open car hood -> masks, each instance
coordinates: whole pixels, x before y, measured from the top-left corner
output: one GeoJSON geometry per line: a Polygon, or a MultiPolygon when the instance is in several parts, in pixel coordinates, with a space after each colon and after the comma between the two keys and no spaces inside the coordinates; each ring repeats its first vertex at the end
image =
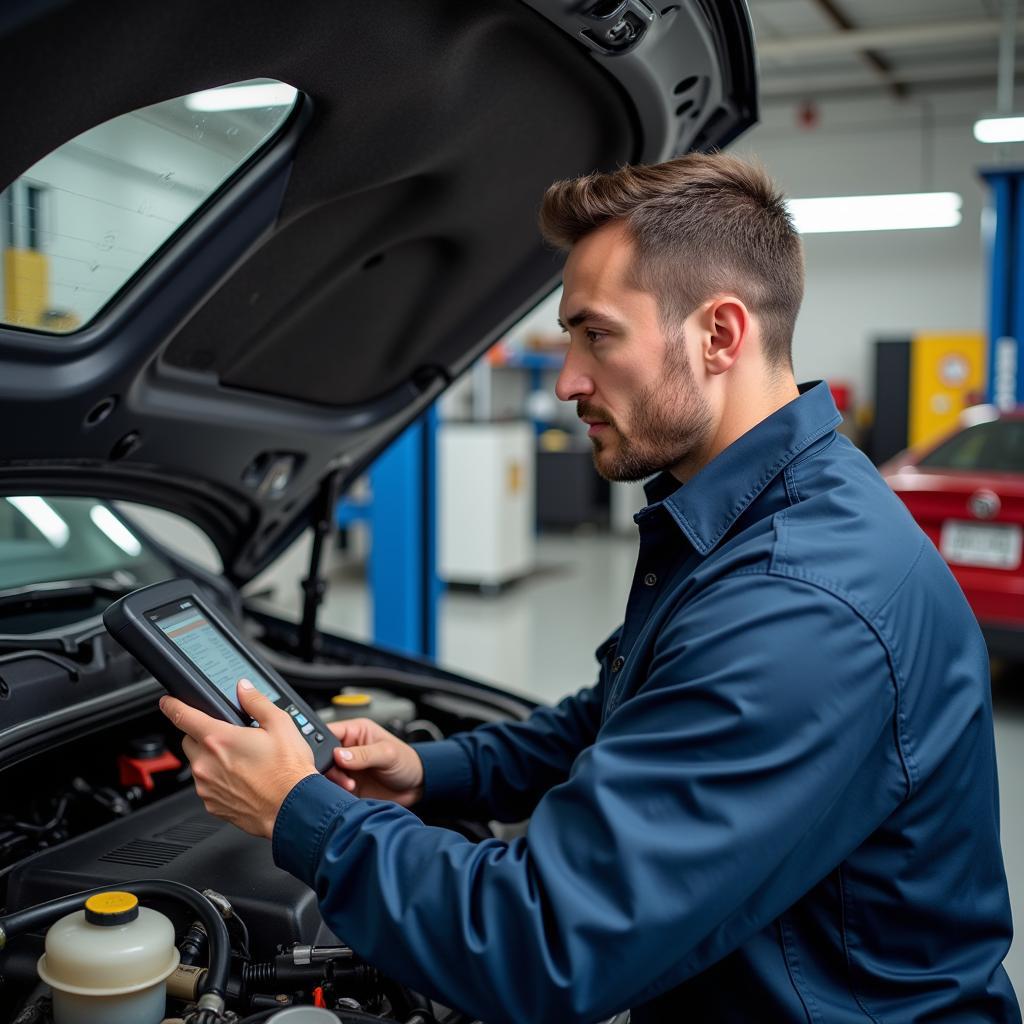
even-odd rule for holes
{"type": "Polygon", "coordinates": [[[126,0],[48,0],[10,5],[0,15],[0,76],[10,125],[0,152],[0,189],[84,130],[139,108],[227,83],[270,77],[297,87],[300,100],[276,137],[228,179],[84,328],[62,336],[0,327],[0,492],[7,494],[64,494],[135,500],[181,513],[209,534],[235,583],[244,582],[271,561],[308,523],[323,480],[350,481],[464,369],[556,283],[562,260],[541,244],[535,219],[542,192],[554,179],[726,145],[756,120],[756,78],[750,22],[743,0],[622,0],[423,0],[353,4],[314,0],[283,6],[276,0],[188,0],[162,5],[126,0]]]}

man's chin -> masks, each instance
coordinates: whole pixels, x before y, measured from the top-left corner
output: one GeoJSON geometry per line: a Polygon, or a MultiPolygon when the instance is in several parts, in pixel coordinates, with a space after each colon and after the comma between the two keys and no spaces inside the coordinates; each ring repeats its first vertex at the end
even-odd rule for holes
{"type": "Polygon", "coordinates": [[[617,460],[607,448],[603,449],[595,442],[592,456],[595,469],[602,478],[610,482],[634,482],[645,479],[658,470],[638,472],[638,467],[628,464],[623,464],[622,460],[617,460]]]}
{"type": "Polygon", "coordinates": [[[615,468],[607,450],[598,440],[592,438],[592,459],[595,470],[603,479],[610,481],[614,481],[615,477],[609,473],[614,473],[615,468]]]}
{"type": "Polygon", "coordinates": [[[618,435],[609,435],[611,431],[603,431],[599,434],[590,438],[592,446],[592,458],[595,469],[602,478],[610,482],[628,482],[644,479],[644,476],[637,476],[634,472],[633,460],[623,453],[618,435]]]}
{"type": "Polygon", "coordinates": [[[597,472],[602,478],[611,483],[632,483],[642,481],[655,474],[658,471],[638,473],[633,470],[616,467],[609,471],[605,471],[597,466],[597,472]]]}

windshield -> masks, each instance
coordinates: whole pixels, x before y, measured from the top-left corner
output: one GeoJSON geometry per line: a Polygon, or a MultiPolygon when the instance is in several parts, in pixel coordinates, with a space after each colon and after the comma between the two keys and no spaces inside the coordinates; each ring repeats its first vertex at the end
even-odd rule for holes
{"type": "Polygon", "coordinates": [[[40,160],[0,194],[0,323],[51,334],[67,334],[87,325],[158,250],[284,125],[299,96],[292,86],[270,79],[256,79],[160,102],[93,127],[40,160]]]}
{"type": "Polygon", "coordinates": [[[143,586],[173,576],[173,568],[139,536],[129,520],[106,503],[88,498],[44,498],[36,496],[0,497],[0,590],[58,581],[112,576],[115,572],[129,586],[143,586]]]}
{"type": "Polygon", "coordinates": [[[919,465],[924,468],[1019,473],[1024,471],[1024,420],[1013,419],[989,421],[968,427],[920,460],[919,465]]]}

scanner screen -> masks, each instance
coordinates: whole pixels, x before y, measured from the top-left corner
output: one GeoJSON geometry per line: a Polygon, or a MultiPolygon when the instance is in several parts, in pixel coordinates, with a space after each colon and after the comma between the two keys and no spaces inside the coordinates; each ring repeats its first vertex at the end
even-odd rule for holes
{"type": "Polygon", "coordinates": [[[272,701],[277,701],[281,696],[259,670],[246,658],[244,654],[206,615],[194,602],[184,599],[147,615],[148,619],[156,625],[214,687],[218,690],[237,708],[241,711],[237,698],[237,684],[240,679],[247,678],[272,701]]]}

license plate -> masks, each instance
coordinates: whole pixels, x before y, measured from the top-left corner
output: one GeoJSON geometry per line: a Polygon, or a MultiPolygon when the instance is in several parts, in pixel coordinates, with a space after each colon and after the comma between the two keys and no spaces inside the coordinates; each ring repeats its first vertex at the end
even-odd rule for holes
{"type": "Polygon", "coordinates": [[[1012,524],[980,524],[956,521],[948,521],[943,524],[940,539],[940,552],[948,562],[959,565],[1016,570],[1021,564],[1022,548],[1022,527],[1012,524]]]}

